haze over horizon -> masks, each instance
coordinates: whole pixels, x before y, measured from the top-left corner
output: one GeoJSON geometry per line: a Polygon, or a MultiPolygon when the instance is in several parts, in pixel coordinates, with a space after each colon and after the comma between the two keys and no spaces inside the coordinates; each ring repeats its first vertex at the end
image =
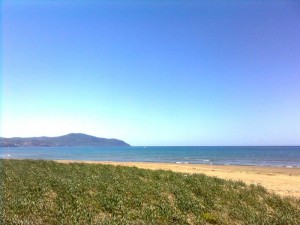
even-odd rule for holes
{"type": "Polygon", "coordinates": [[[126,1],[11,1],[3,0],[1,6],[1,41],[2,57],[0,119],[0,136],[7,137],[60,136],[69,133],[83,133],[99,137],[120,139],[135,146],[156,145],[300,145],[300,1],[294,1],[126,1]]]}

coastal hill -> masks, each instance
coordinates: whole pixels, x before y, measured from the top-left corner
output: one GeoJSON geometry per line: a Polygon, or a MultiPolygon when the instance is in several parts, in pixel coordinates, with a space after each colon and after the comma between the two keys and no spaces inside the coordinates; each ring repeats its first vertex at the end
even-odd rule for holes
{"type": "Polygon", "coordinates": [[[19,137],[7,138],[0,138],[0,147],[90,147],[88,146],[95,147],[102,147],[127,146],[131,146],[122,140],[101,138],[84,134],[78,133],[71,133],[66,135],[55,137],[33,137],[23,138],[19,137]]]}

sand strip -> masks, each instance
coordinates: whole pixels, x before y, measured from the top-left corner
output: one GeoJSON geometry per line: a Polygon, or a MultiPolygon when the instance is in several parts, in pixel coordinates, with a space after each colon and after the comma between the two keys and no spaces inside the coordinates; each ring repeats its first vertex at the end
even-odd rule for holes
{"type": "Polygon", "coordinates": [[[161,163],[135,162],[110,162],[88,161],[64,160],[56,160],[57,162],[66,163],[71,163],[76,162],[81,163],[104,164],[127,166],[134,166],[140,168],[156,170],[160,169],[165,170],[171,170],[176,172],[187,173],[201,173],[205,174],[209,176],[213,176],[225,179],[235,180],[239,180],[243,181],[248,184],[259,184],[263,186],[269,190],[281,195],[288,196],[292,196],[300,198],[300,168],[267,167],[249,166],[216,165],[189,164],[161,163]]]}

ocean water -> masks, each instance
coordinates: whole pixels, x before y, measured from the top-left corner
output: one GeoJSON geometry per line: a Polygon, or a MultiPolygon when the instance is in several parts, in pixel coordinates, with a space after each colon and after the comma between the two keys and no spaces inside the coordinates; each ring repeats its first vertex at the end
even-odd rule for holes
{"type": "Polygon", "coordinates": [[[184,147],[179,146],[173,147],[152,147],[147,147],[63,147],[50,147],[18,148],[0,148],[0,158],[23,159],[39,159],[56,160],[60,159],[71,160],[92,160],[97,161],[152,162],[185,163],[194,164],[232,165],[246,165],[265,166],[288,167],[300,167],[300,146],[290,147],[205,147],[204,146],[184,147]]]}

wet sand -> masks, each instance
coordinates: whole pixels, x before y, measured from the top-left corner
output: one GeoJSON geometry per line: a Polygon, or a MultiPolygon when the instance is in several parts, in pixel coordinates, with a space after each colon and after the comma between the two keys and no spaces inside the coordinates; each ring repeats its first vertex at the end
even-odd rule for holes
{"type": "Polygon", "coordinates": [[[64,163],[71,163],[75,162],[79,163],[102,164],[116,165],[127,166],[134,166],[139,168],[155,170],[161,169],[184,173],[201,173],[205,174],[209,176],[213,176],[225,179],[235,180],[239,180],[243,181],[248,184],[259,184],[263,186],[267,189],[275,193],[285,196],[291,196],[295,197],[300,198],[300,168],[267,167],[251,166],[216,165],[188,164],[164,163],[133,162],[110,162],[88,161],[64,160],[56,160],[57,162],[64,163]]]}

